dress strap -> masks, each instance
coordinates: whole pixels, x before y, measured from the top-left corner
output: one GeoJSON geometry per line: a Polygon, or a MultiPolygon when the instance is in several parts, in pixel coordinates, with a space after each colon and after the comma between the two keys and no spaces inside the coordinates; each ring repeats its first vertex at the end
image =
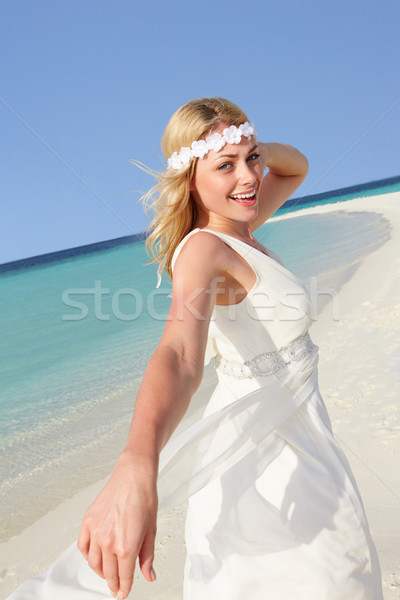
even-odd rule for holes
{"type": "Polygon", "coordinates": [[[199,231],[201,231],[200,228],[195,228],[186,235],[181,241],[176,248],[173,255],[171,263],[171,270],[173,271],[176,261],[183,247],[187,241],[191,236],[199,231]]]}
{"type": "Polygon", "coordinates": [[[267,252],[263,252],[257,248],[253,247],[247,243],[235,237],[228,234],[218,232],[208,229],[204,229],[202,230],[213,234],[222,239],[225,243],[233,248],[240,254],[245,258],[243,255],[243,251],[246,249],[248,252],[253,251],[263,254],[269,258],[271,258],[282,266],[284,266],[282,261],[276,253],[269,249],[264,248],[267,252]]]}
{"type": "Polygon", "coordinates": [[[225,244],[229,246],[247,262],[254,272],[257,282],[259,279],[258,270],[251,259],[249,261],[250,252],[253,250],[261,252],[233,236],[205,228],[204,229],[196,228],[187,234],[182,240],[175,250],[171,263],[172,271],[179,254],[187,240],[196,233],[201,232],[205,232],[213,235],[221,239],[225,244]],[[248,249],[249,255],[246,254],[244,249],[248,249]]]}
{"type": "MultiPolygon", "coordinates": [[[[231,235],[205,228],[195,228],[184,237],[178,245],[174,252],[171,264],[171,268],[173,269],[180,252],[188,239],[197,232],[205,232],[220,238],[225,244],[229,246],[246,261],[256,274],[257,279],[259,278],[257,264],[258,261],[254,261],[254,259],[258,254],[265,257],[273,262],[278,264],[285,269],[283,263],[278,255],[268,249],[266,253],[260,250],[251,246],[245,242],[231,235]]],[[[159,278],[160,280],[160,273],[158,273],[159,278]]]]}
{"type": "MultiPolygon", "coordinates": [[[[173,271],[175,263],[179,255],[179,254],[187,240],[195,233],[201,229],[197,228],[188,233],[181,241],[176,248],[173,255],[171,263],[171,270],[173,271]]],[[[162,280],[162,273],[164,268],[162,264],[160,264],[157,270],[157,283],[156,288],[160,287],[162,280]]]]}
{"type": "Polygon", "coordinates": [[[240,254],[242,255],[243,251],[243,248],[247,246],[251,251],[252,247],[251,246],[239,240],[233,236],[205,228],[203,229],[199,228],[195,228],[186,235],[181,241],[175,250],[171,263],[172,271],[180,252],[187,241],[191,236],[198,232],[205,232],[213,235],[220,238],[221,240],[240,254]]]}

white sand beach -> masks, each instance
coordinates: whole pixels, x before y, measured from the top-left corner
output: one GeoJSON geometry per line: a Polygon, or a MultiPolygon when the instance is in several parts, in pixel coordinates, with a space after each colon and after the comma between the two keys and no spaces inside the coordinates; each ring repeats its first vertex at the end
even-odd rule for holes
{"type": "MultiPolygon", "coordinates": [[[[336,436],[348,458],[358,483],[380,559],[385,600],[398,600],[400,596],[400,488],[399,480],[400,426],[400,192],[303,209],[299,215],[329,213],[339,210],[380,213],[391,225],[391,239],[363,258],[351,279],[345,283],[333,300],[326,305],[311,327],[311,337],[320,348],[319,378],[322,395],[326,402],[336,436]]],[[[4,598],[24,580],[46,569],[62,550],[76,539],[83,513],[105,482],[101,481],[70,498],[16,536],[0,545],[0,599],[4,598]]],[[[155,568],[158,580],[150,585],[138,572],[131,597],[143,600],[181,600],[185,551],[183,538],[185,507],[181,505],[160,519],[156,547],[155,568]]],[[[183,427],[198,417],[210,394],[216,376],[208,366],[203,383],[196,395],[183,427]]],[[[275,219],[295,217],[288,215],[275,219]]]]}

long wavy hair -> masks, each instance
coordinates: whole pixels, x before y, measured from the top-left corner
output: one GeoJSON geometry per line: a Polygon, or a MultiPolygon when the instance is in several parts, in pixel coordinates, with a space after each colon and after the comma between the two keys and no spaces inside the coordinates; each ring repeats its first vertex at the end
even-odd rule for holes
{"type": "MultiPolygon", "coordinates": [[[[185,235],[193,229],[197,214],[195,204],[190,191],[190,184],[195,172],[197,161],[196,157],[186,166],[179,170],[168,168],[161,172],[148,171],[157,178],[157,182],[142,198],[146,212],[151,212],[152,216],[146,241],[146,248],[151,256],[151,262],[160,264],[172,279],[171,261],[175,250],[185,235]]],[[[247,116],[238,106],[223,98],[215,97],[191,100],[175,112],[169,121],[163,134],[161,141],[162,150],[166,158],[170,157],[174,151],[179,152],[182,147],[190,147],[193,141],[206,138],[220,123],[237,126],[249,120],[247,116]]]]}

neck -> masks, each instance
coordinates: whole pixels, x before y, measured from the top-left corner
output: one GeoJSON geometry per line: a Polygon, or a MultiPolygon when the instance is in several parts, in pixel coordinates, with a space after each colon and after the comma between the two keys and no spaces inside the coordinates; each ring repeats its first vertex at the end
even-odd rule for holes
{"type": "Polygon", "coordinates": [[[195,228],[207,229],[211,229],[218,232],[227,234],[238,238],[250,240],[254,239],[252,234],[251,223],[247,222],[234,221],[220,216],[205,215],[199,216],[195,223],[195,228]]]}

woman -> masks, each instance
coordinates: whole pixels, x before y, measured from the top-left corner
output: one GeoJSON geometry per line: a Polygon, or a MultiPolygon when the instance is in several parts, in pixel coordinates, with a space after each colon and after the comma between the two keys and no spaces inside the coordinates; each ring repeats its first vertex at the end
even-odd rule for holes
{"type": "MultiPolygon", "coordinates": [[[[221,97],[191,101],[172,115],[161,144],[169,165],[148,197],[155,197],[152,231],[148,242],[160,264],[172,278],[173,288],[171,307],[160,344],[149,362],[136,402],[128,442],[107,484],[84,516],[77,546],[93,571],[105,579],[114,597],[126,598],[131,588],[137,558],[146,580],[155,580],[153,565],[158,499],[162,509],[190,495],[186,532],[187,556],[184,587],[184,600],[243,599],[327,599],[378,600],[382,598],[379,565],[358,491],[346,460],[334,440],[317,381],[318,349],[309,338],[310,300],[302,283],[282,265],[278,257],[255,240],[251,232],[267,220],[299,186],[308,172],[308,161],[296,148],[283,144],[258,142],[247,117],[238,107],[221,97]],[[202,420],[163,449],[184,414],[202,376],[204,362],[214,356],[219,382],[202,420]]],[[[33,598],[64,598],[75,599],[102,597],[103,593],[70,549],[42,579],[33,598]]]]}

